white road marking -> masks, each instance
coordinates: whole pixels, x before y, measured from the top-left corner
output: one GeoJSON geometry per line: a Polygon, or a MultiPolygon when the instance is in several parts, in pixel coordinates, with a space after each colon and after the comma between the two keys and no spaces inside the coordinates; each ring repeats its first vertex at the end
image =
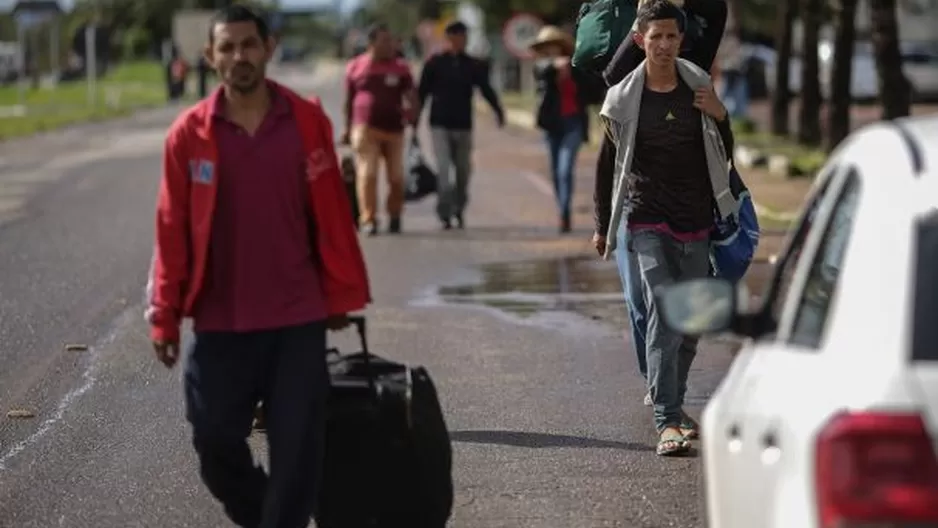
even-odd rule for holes
{"type": "Polygon", "coordinates": [[[554,195],[554,190],[551,184],[543,177],[538,173],[531,171],[522,171],[522,176],[540,192],[546,196],[552,198],[554,195]]]}
{"type": "Polygon", "coordinates": [[[50,416],[43,421],[31,435],[7,448],[0,457],[0,472],[8,469],[8,463],[17,456],[36,443],[52,430],[55,425],[62,420],[65,414],[78,399],[92,389],[97,381],[97,375],[100,364],[100,351],[115,341],[119,333],[131,323],[142,310],[138,305],[126,310],[116,318],[111,328],[102,339],[89,348],[90,357],[81,378],[81,384],[64,395],[50,416]]]}

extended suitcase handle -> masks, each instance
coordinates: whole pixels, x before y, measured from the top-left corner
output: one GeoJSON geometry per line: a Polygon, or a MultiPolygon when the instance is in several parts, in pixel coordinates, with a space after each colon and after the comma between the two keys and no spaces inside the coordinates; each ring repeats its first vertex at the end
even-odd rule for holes
{"type": "Polygon", "coordinates": [[[368,357],[370,354],[367,340],[366,323],[366,318],[363,316],[349,316],[348,319],[351,324],[355,326],[360,338],[363,353],[368,357]]]}
{"type": "MultiPolygon", "coordinates": [[[[348,321],[355,326],[360,339],[362,350],[362,356],[364,361],[365,373],[369,387],[374,395],[376,388],[376,382],[371,360],[371,356],[368,345],[367,338],[367,333],[366,320],[365,316],[349,316],[348,321]]],[[[334,348],[329,348],[326,355],[340,356],[339,351],[334,348]]]]}

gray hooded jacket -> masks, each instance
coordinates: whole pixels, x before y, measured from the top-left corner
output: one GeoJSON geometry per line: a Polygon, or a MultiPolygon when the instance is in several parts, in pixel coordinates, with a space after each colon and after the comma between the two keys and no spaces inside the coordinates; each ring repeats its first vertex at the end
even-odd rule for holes
{"type": "MultiPolygon", "coordinates": [[[[600,114],[604,121],[608,133],[617,147],[610,222],[606,237],[607,242],[604,259],[608,259],[616,248],[616,235],[625,212],[627,183],[631,175],[631,166],[634,155],[634,144],[637,131],[640,104],[645,84],[645,60],[619,83],[609,88],[600,114]]],[[[715,120],[702,113],[702,122],[705,152],[717,210],[722,220],[738,213],[739,203],[730,191],[729,174],[731,166],[715,120]]],[[[689,61],[678,58],[677,63],[678,75],[693,90],[711,85],[711,79],[708,73],[689,61]]]]}

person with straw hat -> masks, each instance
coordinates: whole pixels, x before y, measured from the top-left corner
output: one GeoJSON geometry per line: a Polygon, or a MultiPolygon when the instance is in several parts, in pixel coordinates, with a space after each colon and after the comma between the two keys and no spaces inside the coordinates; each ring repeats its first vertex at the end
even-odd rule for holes
{"type": "Polygon", "coordinates": [[[585,83],[589,81],[579,71],[571,67],[570,60],[574,47],[573,39],[569,34],[555,26],[548,25],[541,28],[531,48],[538,58],[535,63],[534,72],[537,88],[536,125],[544,131],[549,154],[552,178],[558,207],[560,233],[571,232],[571,202],[574,186],[574,171],[580,146],[588,139],[588,121],[585,83]]]}

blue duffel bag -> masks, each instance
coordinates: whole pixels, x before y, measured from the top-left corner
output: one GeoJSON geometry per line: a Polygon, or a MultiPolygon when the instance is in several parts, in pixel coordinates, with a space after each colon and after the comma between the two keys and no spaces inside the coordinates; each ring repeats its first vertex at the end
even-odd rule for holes
{"type": "Polygon", "coordinates": [[[710,235],[711,244],[710,251],[711,262],[715,276],[735,282],[743,278],[753,260],[760,239],[760,229],[754,204],[749,191],[735,167],[730,171],[730,189],[738,204],[737,212],[726,219],[721,219],[717,214],[710,235]]]}

